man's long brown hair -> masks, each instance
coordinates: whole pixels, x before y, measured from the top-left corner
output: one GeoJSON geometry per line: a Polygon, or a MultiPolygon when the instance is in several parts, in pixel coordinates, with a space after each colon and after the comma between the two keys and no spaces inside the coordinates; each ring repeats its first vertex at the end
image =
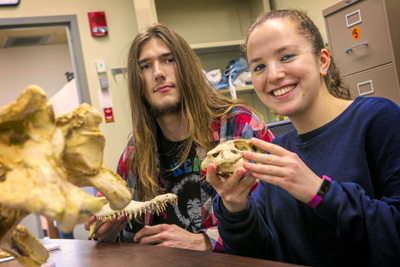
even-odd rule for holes
{"type": "Polygon", "coordinates": [[[203,73],[200,61],[189,45],[180,35],[160,24],[153,24],[144,31],[140,32],[134,40],[129,51],[127,71],[128,85],[133,129],[132,133],[133,137],[132,142],[133,150],[129,157],[131,171],[134,175],[137,192],[140,200],[145,201],[160,193],[159,183],[156,171],[157,166],[156,151],[157,130],[156,121],[149,113],[144,103],[145,86],[138,61],[143,45],[153,38],[158,38],[164,42],[174,55],[177,67],[177,86],[181,89],[182,101],[182,119],[187,122],[189,137],[183,145],[180,165],[186,159],[193,144],[208,151],[215,146],[211,130],[211,124],[235,106],[245,106],[258,115],[262,119],[259,113],[246,106],[244,102],[239,100],[231,100],[220,93],[208,82],[203,73]]]}

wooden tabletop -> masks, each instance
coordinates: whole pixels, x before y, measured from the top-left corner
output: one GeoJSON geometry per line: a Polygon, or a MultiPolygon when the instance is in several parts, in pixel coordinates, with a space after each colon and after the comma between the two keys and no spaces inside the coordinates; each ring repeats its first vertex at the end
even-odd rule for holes
{"type": "MultiPolygon", "coordinates": [[[[107,267],[116,266],[161,266],[159,267],[172,266],[176,267],[183,266],[204,266],[208,267],[217,266],[251,266],[288,267],[294,265],[264,260],[218,253],[196,251],[174,248],[162,247],[150,245],[142,245],[130,243],[114,243],[80,240],[54,239],[45,239],[40,241],[45,244],[60,244],[60,249],[49,252],[50,256],[47,263],[55,263],[55,267],[98,267],[103,266],[107,267]]],[[[16,260],[0,263],[0,267],[12,267],[21,266],[16,260]]]]}

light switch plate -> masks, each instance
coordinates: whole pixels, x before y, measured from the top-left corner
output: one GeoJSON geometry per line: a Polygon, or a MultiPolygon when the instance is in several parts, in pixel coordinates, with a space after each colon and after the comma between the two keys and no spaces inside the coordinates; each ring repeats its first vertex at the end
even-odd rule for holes
{"type": "Polygon", "coordinates": [[[96,65],[97,71],[98,73],[102,73],[106,72],[106,68],[104,60],[98,60],[97,62],[96,60],[96,65]]]}

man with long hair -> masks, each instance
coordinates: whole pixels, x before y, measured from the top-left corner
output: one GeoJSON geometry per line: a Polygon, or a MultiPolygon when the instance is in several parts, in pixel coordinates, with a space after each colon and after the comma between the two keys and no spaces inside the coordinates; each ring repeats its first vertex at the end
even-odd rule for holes
{"type": "MultiPolygon", "coordinates": [[[[166,211],[160,214],[146,214],[143,219],[145,227],[132,220],[133,230],[127,225],[126,215],[122,215],[117,219],[105,223],[93,236],[99,240],[116,240],[121,230],[125,228],[123,232],[123,241],[209,251],[224,251],[216,226],[217,222],[212,210],[212,198],[217,194],[207,182],[200,171],[200,165],[207,152],[220,143],[235,139],[256,137],[269,142],[273,136],[266,128],[259,114],[240,100],[231,100],[219,93],[205,78],[198,58],[185,40],[175,32],[160,24],[154,24],[138,34],[132,44],[129,52],[127,73],[133,130],[131,138],[119,162],[118,173],[127,181],[127,185],[132,189],[134,200],[146,201],[161,193],[179,193],[178,206],[169,206],[166,211]]],[[[85,223],[86,230],[95,219],[92,215],[92,219],[85,223]]]]}

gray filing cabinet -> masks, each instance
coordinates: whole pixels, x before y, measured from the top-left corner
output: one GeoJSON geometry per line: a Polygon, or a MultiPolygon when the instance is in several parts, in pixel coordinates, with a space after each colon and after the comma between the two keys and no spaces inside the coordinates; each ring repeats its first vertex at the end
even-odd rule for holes
{"type": "Polygon", "coordinates": [[[353,98],[359,95],[385,97],[400,105],[400,98],[399,82],[400,72],[400,0],[348,0],[339,2],[323,10],[323,14],[331,53],[340,70],[345,81],[350,87],[353,98]]]}

